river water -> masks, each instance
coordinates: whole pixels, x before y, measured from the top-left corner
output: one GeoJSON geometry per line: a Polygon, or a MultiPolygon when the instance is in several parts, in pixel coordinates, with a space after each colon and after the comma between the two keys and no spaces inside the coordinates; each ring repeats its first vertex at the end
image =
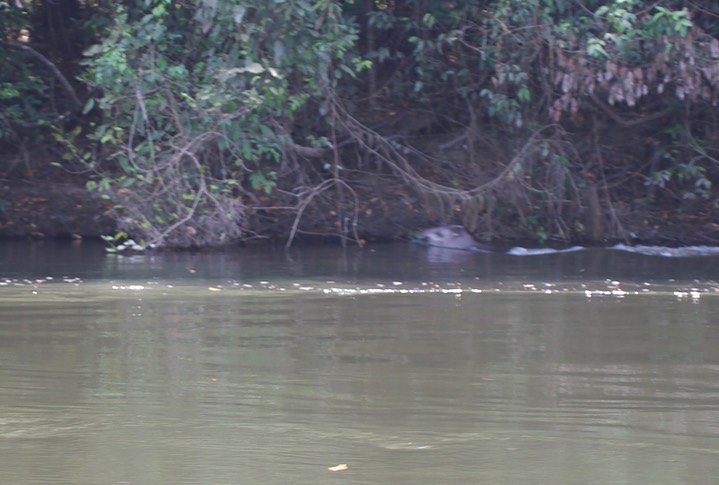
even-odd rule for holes
{"type": "Polygon", "coordinates": [[[604,250],[526,257],[430,249],[397,244],[345,249],[329,246],[282,249],[245,249],[212,253],[109,256],[94,244],[0,243],[0,469],[5,484],[379,484],[552,483],[557,484],[714,483],[719,475],[719,256],[673,258],[604,250]]]}

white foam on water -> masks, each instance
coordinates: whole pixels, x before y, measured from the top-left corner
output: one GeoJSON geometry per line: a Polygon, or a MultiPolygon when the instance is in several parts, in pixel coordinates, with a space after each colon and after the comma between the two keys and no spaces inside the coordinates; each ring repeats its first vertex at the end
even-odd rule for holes
{"type": "Polygon", "coordinates": [[[574,252],[586,249],[582,246],[574,246],[569,248],[563,249],[541,248],[534,248],[514,247],[507,251],[507,254],[518,256],[526,256],[537,255],[554,254],[574,252]]]}
{"type": "Polygon", "coordinates": [[[657,246],[637,245],[633,246],[622,244],[618,244],[609,248],[610,249],[641,254],[653,256],[672,257],[689,257],[704,256],[719,255],[719,247],[715,246],[689,246],[675,248],[663,246],[657,246]]]}

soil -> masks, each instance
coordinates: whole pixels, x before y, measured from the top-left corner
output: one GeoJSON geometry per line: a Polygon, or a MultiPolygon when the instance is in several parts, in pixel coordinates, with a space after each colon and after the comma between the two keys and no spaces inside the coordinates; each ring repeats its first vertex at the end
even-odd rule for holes
{"type": "Polygon", "coordinates": [[[107,214],[110,203],[87,191],[82,184],[69,182],[54,182],[47,180],[0,180],[0,237],[7,238],[98,238],[104,234],[113,234],[115,223],[107,214]]]}

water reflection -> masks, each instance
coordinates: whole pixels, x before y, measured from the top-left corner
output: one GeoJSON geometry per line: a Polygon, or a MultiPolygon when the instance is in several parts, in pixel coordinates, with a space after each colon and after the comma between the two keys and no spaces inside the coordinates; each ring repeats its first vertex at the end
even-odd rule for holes
{"type": "Polygon", "coordinates": [[[532,258],[486,257],[455,263],[422,260],[422,255],[382,247],[373,252],[255,252],[250,255],[162,255],[140,260],[75,259],[78,271],[30,265],[32,275],[0,265],[0,449],[0,466],[8,483],[335,483],[339,480],[355,483],[711,483],[719,470],[719,329],[716,322],[719,302],[711,261],[695,267],[655,260],[655,274],[639,255],[579,253],[532,258]],[[347,472],[329,472],[327,467],[347,462],[347,472]],[[46,281],[39,269],[50,275],[67,274],[46,281]]]}

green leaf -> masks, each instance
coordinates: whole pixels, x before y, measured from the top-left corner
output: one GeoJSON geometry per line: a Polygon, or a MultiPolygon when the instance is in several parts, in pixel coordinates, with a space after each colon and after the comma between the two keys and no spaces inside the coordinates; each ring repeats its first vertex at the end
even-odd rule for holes
{"type": "Polygon", "coordinates": [[[135,184],[136,180],[134,177],[126,177],[120,182],[121,187],[126,188],[131,186],[135,184]]]}
{"type": "Polygon", "coordinates": [[[82,113],[83,115],[86,114],[92,110],[95,104],[95,102],[94,98],[90,98],[86,103],[83,108],[82,113]]]}
{"type": "Polygon", "coordinates": [[[531,98],[531,94],[528,88],[524,86],[518,90],[517,94],[517,98],[521,101],[529,101],[531,98]]]}
{"type": "Polygon", "coordinates": [[[256,62],[250,62],[246,64],[244,68],[238,68],[237,71],[240,72],[246,72],[254,74],[258,74],[264,72],[265,68],[260,64],[256,62]]]}
{"type": "Polygon", "coordinates": [[[591,57],[602,59],[608,59],[610,56],[606,51],[604,47],[606,44],[604,40],[596,38],[588,39],[587,46],[587,54],[591,57]]]}
{"type": "Polygon", "coordinates": [[[349,75],[353,78],[356,78],[356,73],[348,66],[344,64],[340,64],[339,67],[341,70],[349,75]]]}

